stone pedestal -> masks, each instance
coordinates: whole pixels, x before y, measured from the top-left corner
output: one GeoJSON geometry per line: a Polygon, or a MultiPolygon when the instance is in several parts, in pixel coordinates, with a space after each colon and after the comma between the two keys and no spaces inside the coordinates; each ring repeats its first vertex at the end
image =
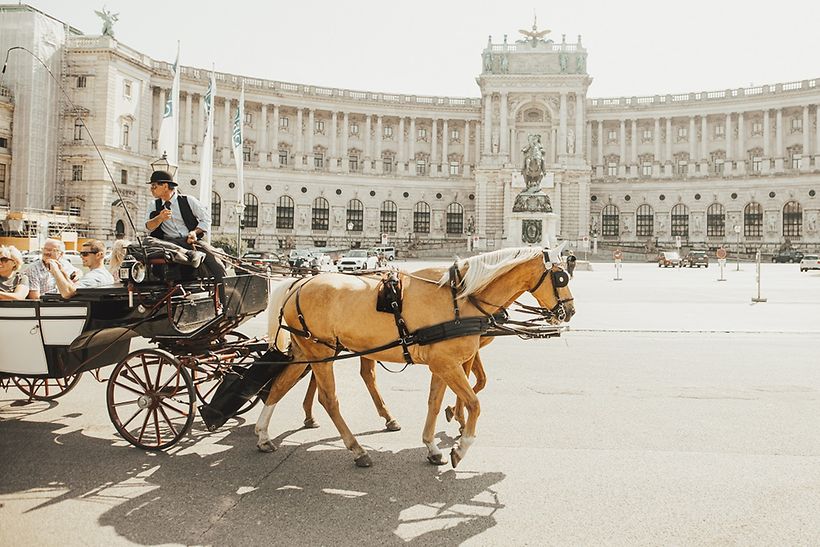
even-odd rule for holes
{"type": "Polygon", "coordinates": [[[512,212],[508,221],[507,232],[508,236],[507,241],[509,247],[518,247],[531,245],[545,247],[556,247],[556,242],[558,215],[551,212],[512,212]]]}

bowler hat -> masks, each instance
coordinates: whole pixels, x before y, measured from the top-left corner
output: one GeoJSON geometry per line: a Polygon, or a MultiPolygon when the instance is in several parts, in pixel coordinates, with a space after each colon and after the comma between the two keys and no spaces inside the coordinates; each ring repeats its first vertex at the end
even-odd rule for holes
{"type": "Polygon", "coordinates": [[[170,185],[176,186],[177,184],[173,179],[172,175],[166,171],[159,170],[152,172],[149,183],[167,183],[170,185]]]}

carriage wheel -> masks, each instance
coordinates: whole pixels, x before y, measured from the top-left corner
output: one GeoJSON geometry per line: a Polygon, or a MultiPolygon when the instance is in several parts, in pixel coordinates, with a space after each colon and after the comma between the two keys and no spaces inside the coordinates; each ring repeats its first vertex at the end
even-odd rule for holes
{"type": "Polygon", "coordinates": [[[81,372],[64,378],[39,378],[31,379],[14,377],[13,381],[17,388],[21,390],[30,400],[49,401],[54,400],[64,395],[73,389],[80,380],[81,372]]]}
{"type": "Polygon", "coordinates": [[[106,397],[109,415],[113,424],[122,437],[133,445],[144,449],[157,450],[172,446],[191,429],[195,414],[196,393],[189,373],[174,356],[164,350],[152,349],[142,349],[131,353],[115,367],[108,382],[106,397]]]}
{"type": "MultiPolygon", "coordinates": [[[[194,386],[197,396],[202,403],[208,404],[225,377],[220,376],[216,376],[217,365],[210,364],[200,365],[200,370],[193,370],[192,373],[194,386]]],[[[228,344],[248,340],[249,337],[242,333],[237,331],[231,331],[223,336],[223,343],[228,344]]],[[[251,399],[236,412],[236,415],[241,415],[249,411],[256,406],[261,399],[258,395],[251,399]]],[[[232,368],[236,373],[241,374],[245,364],[250,364],[254,361],[250,357],[245,360],[237,361],[232,368]]]]}

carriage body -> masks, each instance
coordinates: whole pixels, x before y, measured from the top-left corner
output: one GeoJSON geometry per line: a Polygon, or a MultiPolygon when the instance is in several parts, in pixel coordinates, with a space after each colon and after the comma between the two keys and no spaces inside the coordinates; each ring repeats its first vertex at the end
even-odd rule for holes
{"type": "Polygon", "coordinates": [[[164,448],[175,443],[191,426],[197,398],[205,403],[226,372],[240,372],[265,345],[262,341],[250,340],[233,330],[242,323],[267,308],[268,280],[257,276],[243,275],[224,278],[224,300],[220,303],[215,286],[208,279],[173,284],[153,283],[138,285],[119,285],[81,290],[68,302],[57,295],[49,295],[39,301],[9,301],[0,304],[0,385],[7,387],[13,383],[32,399],[52,400],[68,392],[85,372],[115,365],[108,379],[107,399],[109,414],[117,430],[131,443],[144,448],[164,448]],[[128,420],[122,416],[124,400],[117,390],[125,386],[131,400],[135,391],[143,391],[134,401],[138,413],[163,412],[162,406],[177,405],[183,424],[167,424],[170,435],[157,429],[154,436],[128,430],[128,420]],[[132,338],[146,338],[154,346],[129,353],[132,338]],[[140,363],[140,369],[152,370],[150,378],[138,379],[134,362],[140,363]],[[177,379],[172,382],[160,381],[160,377],[177,379]]]}

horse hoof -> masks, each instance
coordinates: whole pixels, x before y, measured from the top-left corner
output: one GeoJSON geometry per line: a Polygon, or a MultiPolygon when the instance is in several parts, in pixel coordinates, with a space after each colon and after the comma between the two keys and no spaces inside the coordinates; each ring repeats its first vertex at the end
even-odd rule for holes
{"type": "Polygon", "coordinates": [[[319,423],[310,417],[309,419],[305,419],[303,423],[304,424],[304,428],[317,428],[319,427],[319,423]]]}
{"type": "Polygon", "coordinates": [[[270,453],[275,452],[276,448],[273,443],[269,440],[262,443],[258,443],[257,446],[258,450],[265,453],[270,453]]]}
{"type": "Polygon", "coordinates": [[[401,425],[397,422],[398,421],[394,419],[389,421],[386,424],[386,429],[389,431],[400,431],[401,429],[401,425]]]}
{"type": "Polygon", "coordinates": [[[452,449],[450,455],[452,466],[454,468],[456,468],[458,464],[461,460],[461,458],[457,453],[455,449],[452,449]]]}
{"type": "Polygon", "coordinates": [[[451,422],[454,416],[454,412],[452,407],[446,407],[445,410],[445,414],[446,420],[447,422],[451,422]]]}
{"type": "Polygon", "coordinates": [[[443,454],[429,454],[427,457],[428,462],[434,465],[440,466],[441,465],[445,465],[448,463],[446,458],[444,458],[443,454]]]}
{"type": "Polygon", "coordinates": [[[357,467],[363,467],[361,468],[371,467],[372,461],[368,454],[364,454],[360,457],[353,459],[357,467]]]}

